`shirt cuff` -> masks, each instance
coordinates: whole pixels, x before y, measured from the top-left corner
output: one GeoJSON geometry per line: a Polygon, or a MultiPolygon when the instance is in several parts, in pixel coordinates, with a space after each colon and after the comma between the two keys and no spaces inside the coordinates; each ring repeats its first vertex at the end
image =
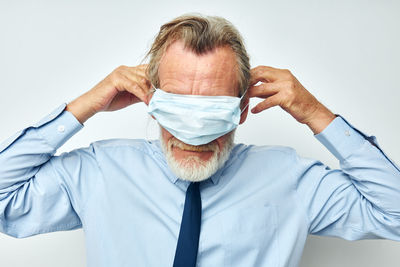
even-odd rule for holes
{"type": "Polygon", "coordinates": [[[363,143],[367,140],[374,141],[374,138],[366,136],[365,134],[351,126],[346,120],[339,115],[320,133],[314,136],[335,156],[338,160],[343,161],[349,156],[356,150],[361,147],[363,143]]]}
{"type": "Polygon", "coordinates": [[[71,112],[65,110],[66,104],[64,103],[48,115],[35,125],[38,134],[45,139],[48,144],[55,148],[59,148],[69,139],[80,130],[84,127],[75,117],[71,112]]]}

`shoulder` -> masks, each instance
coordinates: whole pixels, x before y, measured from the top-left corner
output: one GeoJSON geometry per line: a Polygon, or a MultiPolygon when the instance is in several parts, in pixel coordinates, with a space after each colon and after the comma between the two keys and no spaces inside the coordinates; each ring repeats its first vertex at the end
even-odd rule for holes
{"type": "Polygon", "coordinates": [[[100,140],[90,143],[94,146],[101,148],[120,147],[134,147],[139,148],[137,147],[142,147],[142,148],[146,146],[147,141],[143,139],[127,139],[116,138],[112,139],[108,139],[100,140]]]}
{"type": "Polygon", "coordinates": [[[236,144],[232,152],[234,158],[235,158],[247,166],[257,166],[257,168],[277,169],[288,168],[292,168],[296,164],[297,160],[297,154],[295,149],[290,147],[285,146],[271,145],[261,145],[263,146],[254,145],[236,144]]]}
{"type": "Polygon", "coordinates": [[[275,145],[261,145],[263,146],[253,145],[238,144],[234,146],[236,150],[241,151],[237,154],[240,154],[241,156],[250,157],[268,157],[291,158],[296,157],[297,153],[295,149],[291,147],[275,145]]]}
{"type": "Polygon", "coordinates": [[[106,152],[128,151],[141,153],[152,154],[152,150],[150,146],[150,142],[147,141],[143,139],[120,139],[114,138],[116,139],[111,139],[99,140],[91,143],[90,145],[94,150],[106,152]]]}
{"type": "Polygon", "coordinates": [[[150,146],[148,141],[140,139],[106,139],[92,142],[87,146],[73,149],[73,150],[60,153],[57,157],[54,157],[53,161],[65,161],[72,160],[70,161],[82,160],[97,161],[103,159],[106,157],[118,157],[120,158],[124,156],[139,156],[141,157],[145,154],[152,155],[154,154],[153,150],[150,146]]]}

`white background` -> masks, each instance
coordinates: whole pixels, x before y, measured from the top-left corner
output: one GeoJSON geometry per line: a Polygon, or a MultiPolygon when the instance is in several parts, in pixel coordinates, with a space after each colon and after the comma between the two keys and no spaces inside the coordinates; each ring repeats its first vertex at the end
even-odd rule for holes
{"type": "MultiPolygon", "coordinates": [[[[91,88],[119,65],[138,65],[162,24],[183,13],[192,12],[223,16],[235,24],[245,39],[252,66],[263,65],[290,69],[303,85],[336,114],[340,114],[365,133],[377,136],[379,144],[393,161],[400,163],[399,87],[400,39],[400,5],[398,1],[176,1],[49,1],[0,1],[0,141],[4,140],[15,132],[36,122],[63,102],[67,103],[91,88]]],[[[85,250],[83,230],[77,230],[40,235],[19,240],[0,233],[0,266],[16,267],[85,266],[85,250]]],[[[333,168],[338,168],[338,162],[314,137],[307,127],[299,124],[280,108],[273,108],[258,115],[250,115],[246,123],[237,130],[237,142],[292,146],[302,155],[319,159],[333,168]]],[[[309,237],[305,250],[301,266],[398,266],[399,243],[385,240],[374,240],[351,242],[333,238],[309,237]]],[[[157,127],[149,118],[144,104],[138,104],[116,112],[99,114],[87,121],[84,128],[67,142],[57,153],[88,145],[92,141],[109,138],[158,138],[157,127]]],[[[258,101],[252,99],[251,108],[258,101]]]]}

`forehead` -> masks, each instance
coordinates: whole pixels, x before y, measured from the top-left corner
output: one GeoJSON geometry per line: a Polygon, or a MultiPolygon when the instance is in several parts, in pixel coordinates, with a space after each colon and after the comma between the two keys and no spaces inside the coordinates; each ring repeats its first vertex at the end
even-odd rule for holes
{"type": "Polygon", "coordinates": [[[215,95],[229,95],[238,96],[238,90],[237,65],[235,55],[232,49],[226,46],[217,48],[204,54],[198,55],[189,49],[185,49],[183,41],[175,41],[166,50],[160,61],[159,70],[160,88],[168,92],[182,94],[215,95]]]}

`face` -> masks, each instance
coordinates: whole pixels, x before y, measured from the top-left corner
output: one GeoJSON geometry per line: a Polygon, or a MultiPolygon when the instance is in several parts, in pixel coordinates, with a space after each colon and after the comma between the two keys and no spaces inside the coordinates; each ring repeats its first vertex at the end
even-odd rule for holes
{"type": "MultiPolygon", "coordinates": [[[[191,51],[184,48],[183,42],[177,41],[169,46],[161,59],[159,67],[159,72],[160,88],[165,91],[170,93],[215,96],[219,95],[230,96],[239,96],[239,91],[237,85],[237,65],[234,52],[228,47],[221,47],[202,55],[197,55],[191,51]]],[[[208,144],[196,146],[186,144],[176,138],[163,128],[161,126],[161,139],[168,163],[172,170],[179,178],[194,181],[198,181],[206,179],[214,173],[226,160],[233,145],[233,131],[216,139],[208,144]]],[[[240,124],[244,122],[248,110],[242,113],[240,124]]]]}

